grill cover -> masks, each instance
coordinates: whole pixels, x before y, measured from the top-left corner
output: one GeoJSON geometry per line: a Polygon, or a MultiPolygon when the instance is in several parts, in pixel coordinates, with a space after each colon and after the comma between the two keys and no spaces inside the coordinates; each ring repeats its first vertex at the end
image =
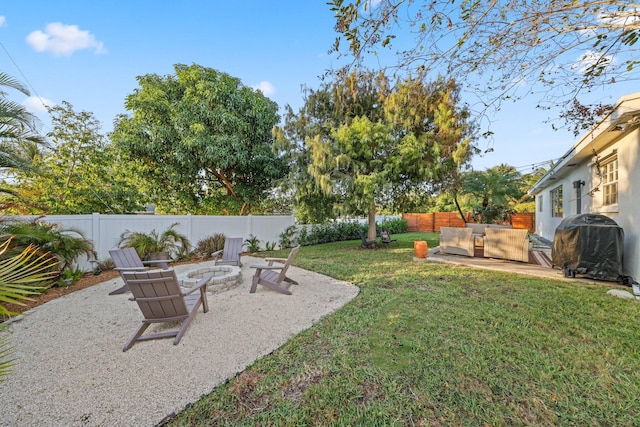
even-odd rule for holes
{"type": "Polygon", "coordinates": [[[562,268],[566,276],[573,277],[578,274],[601,280],[614,281],[624,281],[623,270],[623,255],[624,233],[622,228],[612,219],[603,215],[593,214],[581,214],[567,217],[560,223],[555,232],[552,249],[552,264],[562,268]]]}

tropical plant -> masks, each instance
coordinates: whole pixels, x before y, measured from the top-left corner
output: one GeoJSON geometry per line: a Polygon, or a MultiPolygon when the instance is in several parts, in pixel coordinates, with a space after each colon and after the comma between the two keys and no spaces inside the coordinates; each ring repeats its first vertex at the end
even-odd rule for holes
{"type": "Polygon", "coordinates": [[[294,246],[296,240],[297,228],[295,225],[291,225],[285,229],[279,236],[279,243],[281,248],[290,248],[294,246]]]}
{"type": "Polygon", "coordinates": [[[196,247],[194,251],[197,255],[205,259],[211,258],[212,254],[215,252],[223,249],[225,244],[226,236],[221,233],[217,233],[206,237],[198,241],[196,247]]]}
{"type": "Polygon", "coordinates": [[[180,224],[176,222],[160,233],[154,229],[150,233],[126,230],[120,235],[118,246],[121,248],[133,247],[142,260],[147,260],[151,254],[162,253],[166,253],[171,257],[181,257],[191,252],[191,244],[187,236],[177,231],[175,227],[180,224]]]}
{"type": "Polygon", "coordinates": [[[514,167],[503,164],[483,171],[474,171],[466,173],[462,179],[462,192],[475,196],[474,215],[474,221],[481,223],[496,223],[509,222],[511,215],[515,212],[512,207],[524,194],[521,175],[514,167]]]}
{"type": "Polygon", "coordinates": [[[260,251],[260,242],[261,242],[257,237],[250,233],[250,237],[243,242],[243,246],[247,247],[248,252],[256,252],[260,251]]]}
{"type": "Polygon", "coordinates": [[[40,254],[48,253],[48,257],[54,257],[59,261],[60,273],[68,269],[74,270],[76,262],[80,256],[84,255],[89,259],[96,259],[97,255],[94,249],[93,242],[87,239],[81,231],[74,228],[64,228],[59,224],[44,221],[39,218],[35,218],[29,221],[0,220],[0,243],[11,240],[5,256],[13,256],[31,245],[35,246],[40,254]]]}
{"type": "Polygon", "coordinates": [[[275,250],[277,243],[277,242],[266,241],[265,244],[265,251],[271,251],[275,250]]]}
{"type": "MultiPolygon", "coordinates": [[[[38,294],[49,286],[52,280],[58,275],[57,260],[48,254],[40,252],[37,247],[30,245],[19,253],[10,257],[0,259],[0,303],[24,305],[23,300],[30,300],[29,296],[38,294]]],[[[0,343],[0,382],[8,374],[14,363],[9,359],[11,351],[8,345],[8,338],[1,338],[0,343]]],[[[10,238],[0,244],[0,256],[5,255],[9,249],[12,239],[10,238]]],[[[0,304],[0,316],[1,318],[19,313],[12,312],[4,306],[0,304]]]]}
{"type": "Polygon", "coordinates": [[[45,144],[45,140],[38,134],[38,120],[22,106],[6,99],[7,94],[4,88],[17,90],[25,95],[29,95],[28,89],[18,81],[5,73],[0,72],[0,168],[18,169],[28,167],[30,163],[30,156],[37,151],[37,147],[45,144]]]}

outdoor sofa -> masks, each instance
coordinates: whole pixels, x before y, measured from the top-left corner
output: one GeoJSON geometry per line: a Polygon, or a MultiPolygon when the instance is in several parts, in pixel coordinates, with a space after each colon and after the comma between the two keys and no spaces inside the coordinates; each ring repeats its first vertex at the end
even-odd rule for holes
{"type": "Polygon", "coordinates": [[[453,254],[474,257],[474,240],[473,231],[471,228],[451,227],[440,227],[440,252],[447,254],[453,254]]]}
{"type": "Polygon", "coordinates": [[[491,258],[497,258],[525,262],[529,262],[529,255],[530,243],[528,237],[528,230],[524,229],[514,229],[489,227],[485,229],[484,244],[484,257],[491,258]]]}

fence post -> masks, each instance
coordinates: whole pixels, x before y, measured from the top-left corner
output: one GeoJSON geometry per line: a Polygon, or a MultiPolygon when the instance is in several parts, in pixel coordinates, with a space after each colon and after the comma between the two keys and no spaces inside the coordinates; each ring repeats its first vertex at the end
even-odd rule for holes
{"type": "Polygon", "coordinates": [[[185,233],[187,236],[189,241],[193,243],[192,223],[192,216],[189,212],[186,216],[186,233],[185,233]]]}
{"type": "Polygon", "coordinates": [[[100,220],[100,213],[93,212],[92,215],[92,226],[91,230],[92,234],[91,239],[94,244],[94,248],[98,251],[101,246],[100,220]]]}

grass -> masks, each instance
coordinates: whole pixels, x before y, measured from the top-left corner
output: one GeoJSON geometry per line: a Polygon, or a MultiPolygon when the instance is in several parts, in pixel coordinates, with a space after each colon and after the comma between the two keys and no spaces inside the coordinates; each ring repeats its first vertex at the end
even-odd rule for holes
{"type": "MultiPolygon", "coordinates": [[[[175,426],[246,425],[317,426],[334,425],[398,426],[415,425],[508,426],[553,425],[600,426],[640,426],[640,386],[638,321],[640,304],[605,295],[614,284],[589,284],[548,280],[469,268],[413,261],[413,240],[427,240],[431,248],[439,242],[436,234],[409,233],[395,236],[399,241],[384,249],[365,250],[355,241],[303,247],[296,258],[295,265],[358,284],[362,290],[357,299],[292,339],[275,352],[259,360],[236,377],[179,414],[170,424],[175,426]]],[[[269,253],[281,257],[287,251],[269,253]]]]}

